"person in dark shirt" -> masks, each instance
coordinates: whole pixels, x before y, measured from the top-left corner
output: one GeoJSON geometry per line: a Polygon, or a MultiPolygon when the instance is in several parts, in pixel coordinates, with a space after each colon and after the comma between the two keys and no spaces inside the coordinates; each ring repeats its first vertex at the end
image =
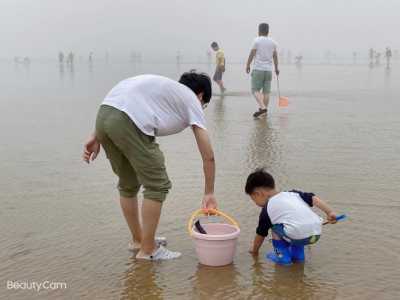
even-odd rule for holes
{"type": "Polygon", "coordinates": [[[267,257],[275,263],[287,265],[295,261],[304,261],[304,245],[312,244],[318,241],[321,234],[322,224],[322,220],[317,214],[312,211],[311,207],[315,206],[326,213],[327,219],[330,223],[336,223],[336,214],[324,201],[313,194],[296,190],[292,190],[287,192],[280,192],[275,187],[275,182],[273,177],[263,169],[258,169],[248,176],[245,188],[245,192],[250,196],[254,203],[262,208],[259,218],[259,222],[253,244],[252,248],[250,251],[253,255],[257,255],[259,250],[268,234],[270,228],[272,232],[272,240],[274,251],[267,253],[267,257]]]}

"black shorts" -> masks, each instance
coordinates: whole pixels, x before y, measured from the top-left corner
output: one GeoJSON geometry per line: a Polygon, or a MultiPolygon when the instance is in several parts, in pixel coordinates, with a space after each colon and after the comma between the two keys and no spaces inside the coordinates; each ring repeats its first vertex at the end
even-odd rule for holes
{"type": "Polygon", "coordinates": [[[219,67],[217,67],[214,74],[213,79],[215,81],[217,81],[222,80],[223,70],[219,67]]]}

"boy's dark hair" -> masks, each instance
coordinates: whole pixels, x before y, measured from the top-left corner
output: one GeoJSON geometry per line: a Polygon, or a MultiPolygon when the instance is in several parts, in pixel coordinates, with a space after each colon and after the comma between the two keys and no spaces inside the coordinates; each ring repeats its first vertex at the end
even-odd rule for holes
{"type": "Polygon", "coordinates": [[[256,188],[263,187],[273,189],[275,188],[275,184],[274,179],[271,175],[262,168],[258,168],[260,169],[257,169],[252,173],[248,176],[246,184],[245,189],[246,194],[251,195],[254,191],[256,188]]]}
{"type": "Polygon", "coordinates": [[[269,25],[266,23],[260,23],[258,28],[259,32],[259,34],[266,35],[268,35],[269,31],[269,25]]]}
{"type": "Polygon", "coordinates": [[[211,43],[211,47],[214,48],[218,47],[218,43],[214,41],[214,42],[211,43]]]}
{"type": "Polygon", "coordinates": [[[191,89],[196,95],[203,93],[202,100],[205,103],[209,103],[211,98],[212,92],[212,86],[210,77],[205,73],[197,73],[195,70],[191,70],[191,71],[183,73],[180,78],[179,81],[180,83],[185,85],[191,89]]]}

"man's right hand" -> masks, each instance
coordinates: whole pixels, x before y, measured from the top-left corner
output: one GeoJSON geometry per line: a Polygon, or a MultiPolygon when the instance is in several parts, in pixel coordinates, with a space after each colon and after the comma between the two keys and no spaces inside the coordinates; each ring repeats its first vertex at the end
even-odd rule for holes
{"type": "Polygon", "coordinates": [[[246,73],[249,74],[250,72],[250,66],[247,65],[246,68],[246,73]]]}
{"type": "Polygon", "coordinates": [[[85,144],[84,148],[84,152],[82,156],[84,161],[88,163],[91,161],[93,161],[97,156],[100,151],[100,144],[97,139],[95,135],[93,135],[95,134],[91,135],[85,144]]]}
{"type": "Polygon", "coordinates": [[[209,209],[216,209],[217,207],[217,202],[215,197],[214,194],[207,194],[203,196],[202,204],[202,208],[207,211],[209,209]]]}

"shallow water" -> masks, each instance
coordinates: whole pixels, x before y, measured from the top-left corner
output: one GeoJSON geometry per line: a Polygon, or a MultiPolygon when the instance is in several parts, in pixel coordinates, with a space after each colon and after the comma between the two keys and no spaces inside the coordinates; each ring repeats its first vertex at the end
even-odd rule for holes
{"type": "MultiPolygon", "coordinates": [[[[203,187],[201,162],[191,131],[158,140],[165,154],[173,187],[164,208],[159,234],[168,237],[170,248],[182,251],[184,256],[178,261],[157,263],[137,262],[127,248],[129,234],[119,209],[114,177],[103,154],[89,167],[81,161],[82,144],[93,127],[97,107],[108,90],[119,80],[139,73],[157,73],[176,78],[180,72],[194,67],[190,65],[136,65],[112,64],[76,65],[74,70],[54,64],[32,64],[29,68],[3,63],[0,72],[2,91],[0,98],[0,192],[0,284],[0,298],[13,299],[308,299],[398,299],[400,291],[398,220],[400,211],[399,162],[400,143],[399,64],[387,72],[383,67],[370,69],[366,66],[303,66],[302,70],[291,66],[282,66],[281,90],[290,100],[289,108],[279,109],[273,96],[268,117],[253,121],[255,102],[248,94],[249,82],[242,66],[229,66],[225,78],[226,84],[232,95],[224,98],[214,97],[206,113],[217,161],[216,193],[220,208],[233,216],[240,223],[242,232],[233,266],[217,268],[201,266],[197,262],[192,243],[186,232],[186,224],[190,215],[200,204],[203,187]],[[338,213],[346,213],[350,219],[337,225],[326,225],[320,242],[308,249],[306,264],[277,268],[262,257],[254,259],[247,252],[255,231],[259,209],[253,205],[243,191],[245,179],[250,171],[259,166],[266,166],[275,176],[280,189],[296,188],[314,192],[329,202],[338,213]],[[30,290],[6,290],[7,280],[41,282],[47,280],[67,283],[67,289],[34,291],[30,290]]],[[[266,242],[262,249],[263,253],[272,247],[266,242]]],[[[212,69],[205,65],[196,67],[208,71],[212,69]]]]}

